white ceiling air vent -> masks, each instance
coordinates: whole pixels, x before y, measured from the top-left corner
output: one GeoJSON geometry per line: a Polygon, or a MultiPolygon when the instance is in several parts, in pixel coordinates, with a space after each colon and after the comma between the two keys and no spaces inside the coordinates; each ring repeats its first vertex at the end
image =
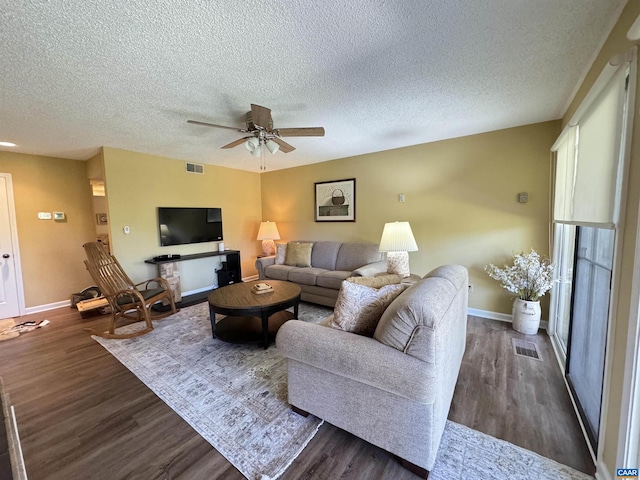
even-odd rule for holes
{"type": "Polygon", "coordinates": [[[189,162],[185,162],[185,171],[189,173],[204,174],[204,165],[202,164],[193,163],[189,162]]]}

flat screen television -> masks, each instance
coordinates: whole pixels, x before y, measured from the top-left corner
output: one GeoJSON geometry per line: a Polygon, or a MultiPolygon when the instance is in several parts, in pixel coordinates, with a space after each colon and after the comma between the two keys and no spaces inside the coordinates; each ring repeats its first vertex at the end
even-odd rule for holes
{"type": "Polygon", "coordinates": [[[160,241],[160,246],[168,246],[197,243],[206,242],[219,241],[223,240],[223,229],[221,208],[193,208],[171,207],[158,207],[158,221],[160,241]]]}

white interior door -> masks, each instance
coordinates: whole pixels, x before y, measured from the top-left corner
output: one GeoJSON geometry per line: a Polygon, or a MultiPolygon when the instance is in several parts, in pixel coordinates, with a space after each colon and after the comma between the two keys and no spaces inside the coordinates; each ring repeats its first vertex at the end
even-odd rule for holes
{"type": "Polygon", "coordinates": [[[13,193],[10,174],[0,174],[0,319],[19,316],[21,309],[21,280],[17,240],[17,235],[15,230],[13,193]]]}

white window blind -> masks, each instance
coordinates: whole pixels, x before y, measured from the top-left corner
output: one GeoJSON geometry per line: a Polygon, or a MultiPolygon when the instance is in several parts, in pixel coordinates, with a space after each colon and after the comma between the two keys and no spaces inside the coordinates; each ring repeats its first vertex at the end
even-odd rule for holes
{"type": "Polygon", "coordinates": [[[626,100],[626,83],[628,64],[617,68],[613,75],[607,71],[609,77],[605,84],[593,95],[592,99],[571,126],[566,128],[552,149],[556,154],[556,177],[554,205],[554,222],[599,226],[612,228],[617,222],[622,160],[620,153],[623,139],[622,128],[625,111],[624,107],[626,100]]]}
{"type": "Polygon", "coordinates": [[[575,151],[576,133],[577,127],[569,127],[563,134],[557,142],[556,161],[556,172],[554,198],[554,221],[558,222],[560,221],[567,222],[571,220],[572,201],[574,188],[575,166],[575,151]]]}

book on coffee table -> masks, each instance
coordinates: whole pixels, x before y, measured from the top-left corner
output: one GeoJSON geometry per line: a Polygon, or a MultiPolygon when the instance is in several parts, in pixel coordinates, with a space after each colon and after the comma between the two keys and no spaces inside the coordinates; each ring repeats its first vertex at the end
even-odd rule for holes
{"type": "Polygon", "coordinates": [[[266,283],[260,283],[253,285],[252,289],[253,293],[260,294],[271,292],[273,291],[273,287],[270,284],[266,283]]]}

